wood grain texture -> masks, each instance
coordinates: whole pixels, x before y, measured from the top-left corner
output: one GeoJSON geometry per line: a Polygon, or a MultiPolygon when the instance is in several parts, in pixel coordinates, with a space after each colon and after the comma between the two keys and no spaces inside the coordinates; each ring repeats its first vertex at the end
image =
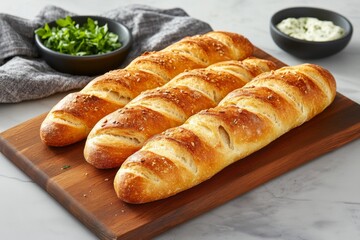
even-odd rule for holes
{"type": "MultiPolygon", "coordinates": [[[[350,100],[338,93],[333,103],[323,112],[310,121],[282,136],[264,148],[246,158],[231,165],[207,181],[195,187],[170,198],[151,203],[139,205],[126,204],[118,200],[113,189],[113,179],[118,169],[106,170],[99,170],[86,163],[83,157],[84,141],[67,147],[59,148],[46,147],[40,140],[39,128],[45,114],[25,122],[0,134],[0,150],[4,155],[29,176],[101,239],[131,239],[150,238],[196,216],[220,205],[294,168],[360,137],[360,105],[350,100]],[[63,169],[67,164],[71,168],[63,169]]],[[[286,65],[257,48],[254,56],[275,61],[279,67],[286,65]]]]}

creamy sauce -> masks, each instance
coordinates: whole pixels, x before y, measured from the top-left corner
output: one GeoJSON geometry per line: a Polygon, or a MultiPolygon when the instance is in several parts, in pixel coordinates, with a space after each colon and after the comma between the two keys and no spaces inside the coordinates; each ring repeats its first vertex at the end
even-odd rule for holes
{"type": "Polygon", "coordinates": [[[316,18],[308,17],[302,17],[300,18],[289,18],[285,19],[277,25],[277,28],[284,33],[292,37],[303,40],[312,41],[329,41],[337,39],[342,37],[345,33],[344,29],[338,26],[333,24],[333,22],[329,21],[322,21],[316,18]]]}

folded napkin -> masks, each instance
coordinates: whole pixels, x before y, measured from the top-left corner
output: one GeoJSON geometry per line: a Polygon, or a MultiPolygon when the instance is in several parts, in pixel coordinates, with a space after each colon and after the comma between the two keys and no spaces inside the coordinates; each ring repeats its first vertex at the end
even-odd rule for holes
{"type": "MultiPolygon", "coordinates": [[[[0,103],[18,102],[26,100],[42,98],[58,92],[62,92],[83,87],[95,77],[83,76],[77,76],[58,72],[50,67],[40,58],[34,42],[34,30],[47,22],[62,18],[68,15],[76,15],[56,6],[47,6],[32,20],[25,19],[6,14],[0,14],[0,103]]],[[[184,10],[178,8],[168,9],[159,9],[142,5],[127,5],[98,15],[113,19],[126,25],[132,32],[134,40],[132,48],[126,59],[119,68],[126,66],[129,62],[142,53],[146,51],[153,51],[159,50],[184,37],[204,33],[211,31],[211,27],[206,23],[188,16],[184,10]]]]}

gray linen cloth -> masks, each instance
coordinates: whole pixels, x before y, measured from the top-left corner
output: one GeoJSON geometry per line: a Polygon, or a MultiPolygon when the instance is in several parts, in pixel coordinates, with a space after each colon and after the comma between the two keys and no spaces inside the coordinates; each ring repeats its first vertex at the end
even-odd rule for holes
{"type": "MultiPolygon", "coordinates": [[[[50,67],[39,57],[37,49],[34,42],[34,30],[47,22],[69,15],[76,15],[56,6],[45,6],[33,20],[30,20],[6,14],[0,14],[0,103],[20,102],[26,100],[42,98],[58,92],[62,92],[82,88],[95,77],[83,76],[77,76],[58,72],[50,67]]],[[[129,5],[108,11],[98,15],[113,19],[126,25],[131,31],[133,35],[134,41],[130,52],[126,59],[119,68],[125,67],[129,62],[142,53],[146,51],[160,50],[172,43],[184,37],[208,32],[212,30],[210,26],[206,23],[191,17],[183,10],[178,8],[168,9],[159,9],[148,6],[140,5],[129,5]]]]}

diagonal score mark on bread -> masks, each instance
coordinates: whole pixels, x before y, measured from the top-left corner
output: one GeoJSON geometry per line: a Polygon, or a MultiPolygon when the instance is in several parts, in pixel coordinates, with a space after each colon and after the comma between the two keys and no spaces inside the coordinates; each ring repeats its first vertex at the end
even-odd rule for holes
{"type": "Polygon", "coordinates": [[[131,100],[145,90],[161,86],[177,75],[187,70],[205,67],[217,62],[228,60],[242,60],[251,55],[253,51],[253,46],[246,38],[236,33],[224,32],[208,32],[210,33],[185,38],[171,45],[160,51],[154,52],[147,52],[133,60],[126,68],[111,71],[94,79],[79,92],[68,95],[53,108],[43,122],[40,129],[40,136],[43,142],[50,146],[65,146],[76,142],[86,138],[88,134],[95,124],[104,116],[122,107],[131,100]],[[89,98],[87,101],[78,101],[79,98],[89,98]],[[64,121],[56,121],[57,117],[64,121]]]}
{"type": "Polygon", "coordinates": [[[177,126],[185,122],[187,118],[201,110],[215,106],[231,91],[241,87],[261,73],[275,69],[276,65],[272,61],[254,58],[249,58],[242,61],[226,61],[214,64],[204,69],[197,69],[180,74],[163,86],[155,89],[145,91],[135,98],[122,109],[109,114],[97,123],[90,133],[85,144],[84,155],[86,161],[98,168],[110,168],[119,167],[124,160],[142,146],[146,140],[153,135],[172,127],[177,126]]]}
{"type": "Polygon", "coordinates": [[[166,198],[188,189],[212,177],[227,166],[243,158],[267,145],[285,133],[311,119],[331,104],[336,94],[336,83],[331,73],[318,65],[310,64],[302,64],[297,66],[287,67],[261,74],[242,88],[232,91],[215,107],[204,110],[192,116],[183,124],[177,127],[171,128],[153,137],[138,151],[129,157],[121,166],[114,179],[114,188],[119,198],[125,202],[134,203],[144,203],[166,198]],[[149,178],[142,177],[143,170],[160,180],[154,182],[149,178]],[[187,160],[182,162],[177,156],[184,156],[187,160]],[[188,167],[183,167],[188,163],[188,167]]]}

